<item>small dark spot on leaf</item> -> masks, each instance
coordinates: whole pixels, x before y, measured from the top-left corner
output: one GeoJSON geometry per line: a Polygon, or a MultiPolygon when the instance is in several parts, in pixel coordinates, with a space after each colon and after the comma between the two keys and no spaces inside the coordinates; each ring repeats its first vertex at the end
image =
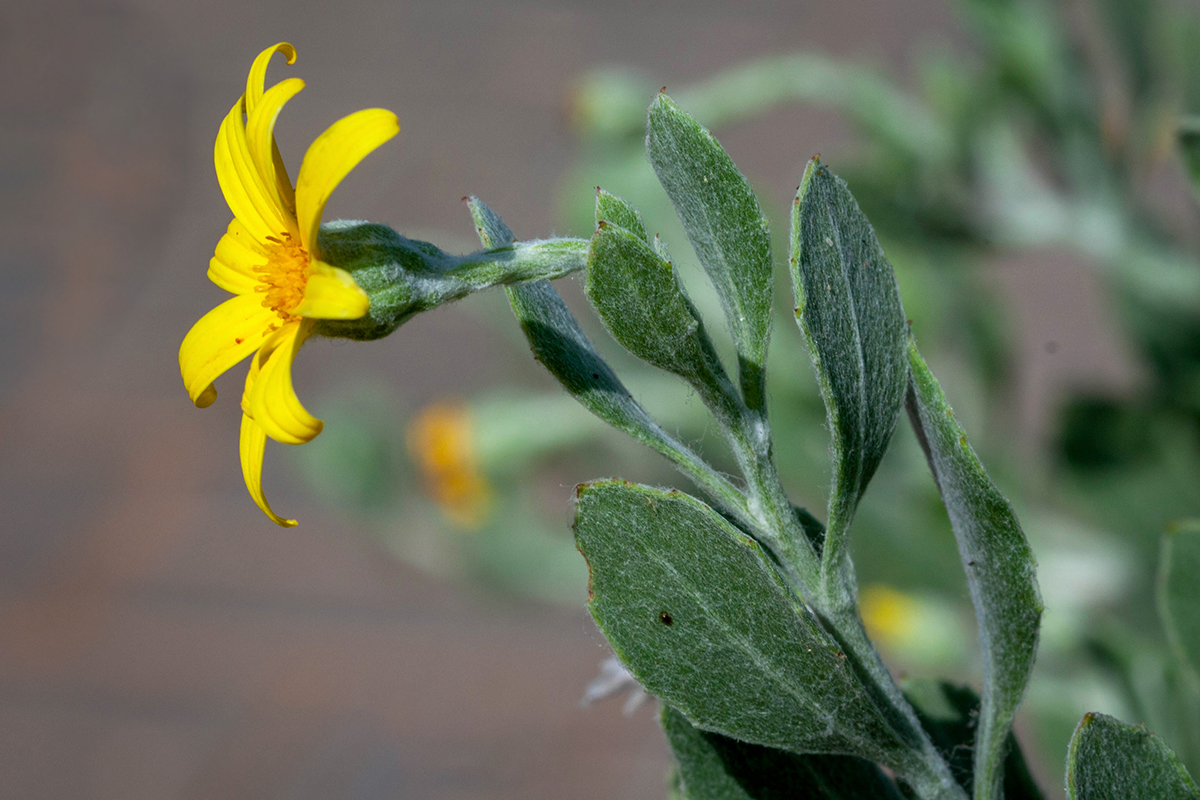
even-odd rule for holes
{"type": "Polygon", "coordinates": [[[592,378],[595,379],[599,379],[600,376],[599,373],[592,373],[592,378]]]}
{"type": "Polygon", "coordinates": [[[975,560],[970,560],[966,563],[968,567],[973,567],[977,564],[975,560]]]}
{"type": "Polygon", "coordinates": [[[243,343],[245,339],[241,337],[237,337],[236,339],[235,337],[235,343],[239,345],[243,343]]]}
{"type": "Polygon", "coordinates": [[[662,611],[659,616],[659,620],[665,625],[669,626],[673,625],[673,619],[671,615],[666,611],[662,611]]]}

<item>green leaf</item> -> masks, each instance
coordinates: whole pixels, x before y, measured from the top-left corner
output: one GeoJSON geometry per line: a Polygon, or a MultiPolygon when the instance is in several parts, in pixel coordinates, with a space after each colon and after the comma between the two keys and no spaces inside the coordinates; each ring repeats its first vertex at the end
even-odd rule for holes
{"type": "Polygon", "coordinates": [[[1181,664],[1195,676],[1200,675],[1200,521],[1189,521],[1176,526],[1164,537],[1161,548],[1158,582],[1158,600],[1160,613],[1170,644],[1181,664]]]}
{"type": "Polygon", "coordinates": [[[681,712],[664,703],[660,711],[660,721],[675,755],[682,784],[681,795],[688,800],[903,800],[896,787],[872,762],[851,756],[821,755],[800,755],[777,749],[741,742],[714,732],[703,731],[693,726],[681,712]]]}
{"type": "Polygon", "coordinates": [[[648,157],[682,221],[697,256],[720,297],[737,350],[742,388],[747,406],[759,411],[765,411],[764,370],[770,329],[773,285],[769,225],[748,182],[714,137],[663,93],[649,107],[646,144],[648,157]]]}
{"type": "Polygon", "coordinates": [[[1007,738],[1034,662],[1042,605],[1036,579],[1034,557],[1008,501],[990,480],[954,417],[939,384],[910,340],[909,347],[911,382],[908,397],[909,417],[925,452],[951,522],[967,577],[980,635],[984,669],[984,683],[975,751],[974,797],[978,800],[999,797],[1007,738]]]}
{"type": "Polygon", "coordinates": [[[710,395],[717,395],[728,380],[696,310],[684,292],[671,265],[656,254],[644,240],[628,230],[602,221],[593,237],[588,262],[585,289],[587,297],[614,338],[635,355],[656,366],[684,377],[701,391],[707,402],[710,395]]]}
{"type": "MultiPolygon", "coordinates": [[[[598,417],[641,442],[673,458],[684,448],[657,424],[627,390],[611,368],[599,355],[560,296],[548,281],[534,281],[506,287],[510,303],[536,357],[571,395],[598,417]]],[[[475,197],[469,201],[484,246],[495,247],[513,241],[514,235],[493,211],[475,197]]]]}
{"type": "MultiPolygon", "coordinates": [[[[904,693],[916,712],[922,726],[949,765],[952,772],[965,791],[971,792],[974,770],[973,759],[975,731],[979,712],[979,697],[968,687],[930,679],[905,680],[904,693]]],[[[1004,792],[1002,796],[1007,800],[1043,800],[1043,795],[1034,782],[1014,735],[1009,732],[1004,769],[1004,792]]]]}
{"type": "Polygon", "coordinates": [[[621,227],[643,240],[650,243],[640,213],[630,204],[621,198],[597,187],[597,192],[595,212],[595,219],[597,226],[605,222],[621,227]]]}
{"type": "Polygon", "coordinates": [[[484,247],[491,248],[501,247],[515,242],[516,238],[511,230],[493,210],[476,197],[472,196],[466,200],[476,226],[477,233],[484,247]]]}
{"type": "Polygon", "coordinates": [[[858,503],[885,452],[897,422],[907,382],[905,342],[906,323],[893,270],[886,259],[871,227],[844,183],[814,158],[808,165],[792,210],[791,268],[796,301],[796,317],[808,344],[826,407],[832,435],[833,479],[823,571],[828,577],[849,571],[845,535],[858,503]]]}
{"type": "Polygon", "coordinates": [[[575,521],[576,541],[590,569],[589,611],[621,660],[644,688],[682,711],[695,725],[749,742],[798,752],[856,755],[893,766],[912,756],[911,744],[902,743],[857,678],[846,655],[787,588],[758,545],[700,501],[681,493],[610,480],[580,486],[575,521]]]}
{"type": "MultiPolygon", "coordinates": [[[[571,395],[596,416],[663,455],[710,493],[728,512],[744,514],[744,498],[726,479],[718,475],[690,449],[661,428],[632,396],[610,367],[599,355],[560,296],[548,281],[532,281],[505,287],[509,301],[535,356],[571,395]]],[[[472,197],[468,203],[484,246],[495,247],[513,241],[515,237],[495,213],[481,201],[472,197]]]]}
{"type": "Polygon", "coordinates": [[[1196,785],[1173,752],[1157,737],[1141,726],[1130,726],[1104,714],[1088,713],[1081,721],[1070,742],[1067,763],[1066,786],[1068,800],[1194,800],[1200,796],[1196,785]]]}

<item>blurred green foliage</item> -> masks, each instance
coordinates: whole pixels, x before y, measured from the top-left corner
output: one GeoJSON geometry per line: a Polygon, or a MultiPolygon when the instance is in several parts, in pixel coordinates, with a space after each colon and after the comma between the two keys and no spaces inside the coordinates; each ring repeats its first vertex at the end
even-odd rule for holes
{"type": "MultiPolygon", "coordinates": [[[[1038,559],[1046,609],[1040,657],[1024,715],[1037,744],[1025,748],[1036,766],[1056,775],[1080,712],[1093,709],[1149,724],[1182,680],[1157,615],[1153,590],[1161,536],[1171,522],[1200,515],[1200,109],[1200,8],[1180,0],[953,0],[969,46],[923,53],[910,80],[810,52],[740,64],[673,93],[678,105],[714,131],[796,103],[825,109],[853,126],[858,147],[852,160],[835,164],[872,222],[897,273],[908,314],[964,426],[1019,512],[1038,559]],[[1031,451],[1012,407],[1016,322],[985,277],[996,255],[1034,259],[1065,251],[1097,272],[1138,370],[1136,391],[1084,387],[1060,399],[1049,434],[1031,451]]],[[[482,581],[547,600],[581,604],[586,573],[569,537],[567,486],[595,474],[634,473],[644,481],[671,474],[665,462],[606,428],[559,390],[509,387],[466,400],[460,424],[466,447],[458,465],[487,487],[486,510],[467,524],[434,501],[420,448],[396,433],[389,408],[348,415],[304,452],[330,501],[359,510],[396,554],[445,575],[482,581]]],[[[889,586],[867,619],[898,667],[963,679],[978,678],[970,637],[944,634],[973,626],[952,534],[912,433],[903,425],[859,511],[853,555],[862,586],[889,586]]],[[[643,214],[646,231],[665,240],[700,315],[716,321],[721,309],[644,154],[646,107],[660,83],[625,69],[601,71],[580,79],[570,105],[580,154],[559,189],[562,228],[581,235],[591,231],[597,184],[631,201],[643,214]]],[[[800,338],[793,328],[785,265],[786,209],[766,208],[773,225],[777,309],[768,380],[780,471],[796,503],[822,507],[829,442],[822,403],[800,338]]],[[[603,353],[655,418],[721,462],[722,444],[684,385],[651,371],[612,347],[603,353]]],[[[1200,772],[1200,746],[1166,720],[1157,730],[1196,774],[1200,772]]],[[[721,325],[708,324],[720,352],[732,364],[733,345],[721,325]]],[[[496,324],[519,348],[525,345],[496,303],[496,324]]],[[[593,313],[580,313],[594,341],[608,346],[593,313]]],[[[797,165],[819,144],[798,142],[797,165]]]]}

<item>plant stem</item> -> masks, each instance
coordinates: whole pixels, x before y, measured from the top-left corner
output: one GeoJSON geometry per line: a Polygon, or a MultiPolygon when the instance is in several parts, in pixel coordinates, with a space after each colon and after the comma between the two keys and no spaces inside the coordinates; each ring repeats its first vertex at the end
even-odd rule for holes
{"type": "Polygon", "coordinates": [[[730,438],[746,476],[751,505],[762,512],[763,521],[772,531],[768,545],[779,547],[774,553],[792,587],[815,611],[831,634],[847,652],[865,682],[899,734],[912,745],[913,758],[907,765],[892,765],[922,800],[966,800],[967,795],[956,782],[945,760],[936,749],[867,634],[861,619],[852,587],[842,580],[830,582],[822,579],[820,562],[793,512],[772,458],[770,430],[765,417],[743,408],[736,427],[729,426],[730,438]]]}

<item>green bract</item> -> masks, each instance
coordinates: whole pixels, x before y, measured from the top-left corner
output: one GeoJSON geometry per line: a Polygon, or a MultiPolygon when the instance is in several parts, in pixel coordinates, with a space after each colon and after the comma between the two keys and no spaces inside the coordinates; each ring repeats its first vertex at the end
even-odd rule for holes
{"type": "Polygon", "coordinates": [[[574,239],[556,239],[506,244],[465,256],[451,256],[430,243],[406,238],[383,224],[342,221],[322,225],[319,248],[324,261],[347,271],[371,299],[368,315],[355,320],[319,320],[314,331],[320,335],[368,341],[389,335],[412,316],[492,286],[536,279],[558,278],[584,268],[587,243],[574,239]]]}

